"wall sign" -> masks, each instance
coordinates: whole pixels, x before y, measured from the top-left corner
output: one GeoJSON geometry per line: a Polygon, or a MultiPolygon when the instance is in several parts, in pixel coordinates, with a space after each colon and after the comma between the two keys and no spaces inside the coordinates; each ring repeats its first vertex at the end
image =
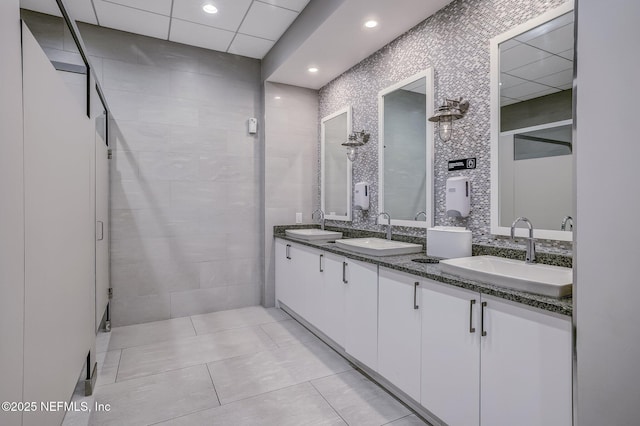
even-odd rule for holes
{"type": "Polygon", "coordinates": [[[448,163],[448,170],[451,171],[467,169],[476,169],[476,157],[456,160],[450,160],[448,163]]]}

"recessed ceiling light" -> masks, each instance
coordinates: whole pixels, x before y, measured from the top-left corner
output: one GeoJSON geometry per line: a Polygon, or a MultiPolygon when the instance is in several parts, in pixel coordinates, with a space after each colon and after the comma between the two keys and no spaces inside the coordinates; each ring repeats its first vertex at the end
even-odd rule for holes
{"type": "Polygon", "coordinates": [[[316,73],[318,72],[318,68],[316,67],[312,67],[308,68],[308,71],[312,73],[316,73]]]}
{"type": "Polygon", "coordinates": [[[378,24],[378,22],[374,20],[370,20],[366,22],[365,22],[364,26],[368,28],[373,28],[377,26],[378,24]]]}
{"type": "Polygon", "coordinates": [[[212,4],[206,4],[203,6],[203,10],[207,13],[212,14],[214,14],[218,12],[218,9],[212,4]]]}
{"type": "Polygon", "coordinates": [[[275,96],[274,99],[279,100],[282,98],[279,96],[275,96]]]}

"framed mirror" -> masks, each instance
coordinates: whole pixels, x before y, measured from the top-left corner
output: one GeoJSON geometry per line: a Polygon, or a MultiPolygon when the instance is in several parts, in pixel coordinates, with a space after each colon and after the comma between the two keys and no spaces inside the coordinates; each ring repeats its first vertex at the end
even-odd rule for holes
{"type": "MultiPolygon", "coordinates": [[[[491,233],[497,235],[509,235],[512,222],[521,215],[531,220],[536,238],[571,241],[573,222],[567,218],[574,218],[573,203],[574,196],[573,173],[573,131],[574,15],[571,1],[491,40],[491,233]]],[[[516,236],[524,236],[529,231],[521,228],[527,226],[522,222],[516,230],[516,236]]]]}
{"type": "Polygon", "coordinates": [[[432,123],[426,119],[433,114],[433,73],[430,68],[378,92],[379,123],[379,182],[378,213],[385,212],[389,214],[393,225],[427,228],[433,225],[433,158],[434,152],[432,123]]]}
{"type": "Polygon", "coordinates": [[[346,155],[346,148],[340,144],[346,142],[351,131],[351,106],[346,107],[321,119],[321,208],[325,214],[325,219],[347,221],[351,221],[352,188],[352,166],[346,155]]]}

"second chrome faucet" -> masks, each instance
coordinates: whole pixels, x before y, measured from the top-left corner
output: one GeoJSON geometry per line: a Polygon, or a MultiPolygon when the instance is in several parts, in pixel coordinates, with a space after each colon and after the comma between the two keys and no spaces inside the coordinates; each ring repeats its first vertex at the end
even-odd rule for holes
{"type": "Polygon", "coordinates": [[[529,219],[525,217],[519,217],[511,224],[511,239],[514,240],[515,238],[515,233],[516,225],[520,222],[526,223],[529,229],[529,236],[526,240],[526,263],[536,263],[535,242],[533,235],[533,226],[529,219]]]}
{"type": "Polygon", "coordinates": [[[391,240],[392,238],[392,228],[391,219],[389,214],[385,212],[381,212],[378,216],[378,224],[379,222],[379,217],[384,215],[387,219],[388,221],[387,225],[386,238],[387,240],[391,240]]]}

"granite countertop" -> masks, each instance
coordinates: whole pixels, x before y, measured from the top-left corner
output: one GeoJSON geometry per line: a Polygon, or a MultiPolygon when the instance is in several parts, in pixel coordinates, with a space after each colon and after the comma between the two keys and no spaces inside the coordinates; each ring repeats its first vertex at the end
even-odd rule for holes
{"type": "MultiPolygon", "coordinates": [[[[476,281],[459,278],[442,272],[439,263],[422,263],[414,262],[413,259],[429,259],[424,252],[406,255],[378,257],[360,254],[341,249],[333,242],[325,243],[317,243],[300,240],[286,236],[284,229],[293,229],[297,226],[276,226],[274,230],[274,237],[290,241],[299,244],[317,248],[324,251],[346,256],[352,259],[375,264],[390,269],[415,275],[454,286],[513,301],[566,316],[572,316],[573,306],[571,297],[557,299],[497,286],[476,281]]],[[[560,259],[549,263],[566,263],[570,261],[560,259]]],[[[484,254],[494,254],[474,248],[474,256],[479,250],[484,254]]]]}

